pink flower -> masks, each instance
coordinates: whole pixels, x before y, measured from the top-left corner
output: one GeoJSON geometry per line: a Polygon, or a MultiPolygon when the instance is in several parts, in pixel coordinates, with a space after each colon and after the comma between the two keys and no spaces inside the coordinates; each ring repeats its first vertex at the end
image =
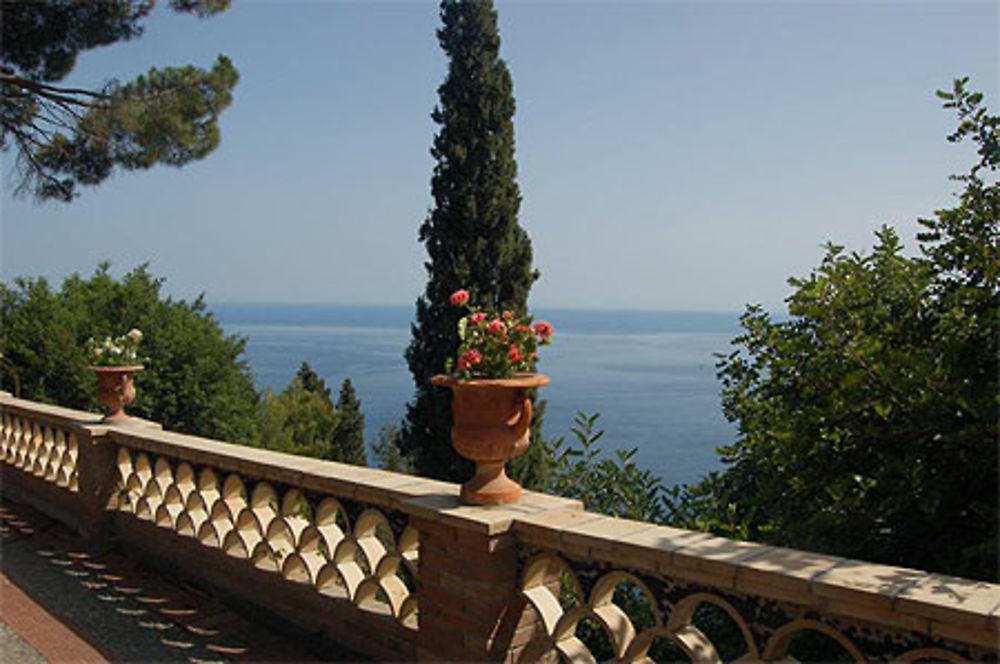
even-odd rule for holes
{"type": "Polygon", "coordinates": [[[554,328],[551,323],[544,321],[540,321],[534,324],[534,332],[539,338],[546,339],[550,338],[554,333],[554,328]]]}
{"type": "Polygon", "coordinates": [[[460,356],[458,360],[458,365],[461,370],[468,370],[473,366],[480,363],[482,359],[481,353],[475,349],[471,349],[460,356]]]}
{"type": "Polygon", "coordinates": [[[502,318],[505,320],[509,320],[513,319],[515,313],[509,310],[505,310],[502,314],[502,318]]]}
{"type": "Polygon", "coordinates": [[[519,350],[515,344],[510,344],[508,356],[512,362],[517,362],[521,360],[522,356],[519,350]]]}
{"type": "Polygon", "coordinates": [[[502,321],[498,319],[493,319],[489,324],[487,329],[491,332],[500,332],[504,331],[504,325],[502,321]]]}
{"type": "Polygon", "coordinates": [[[483,322],[486,318],[486,314],[482,312],[478,312],[471,315],[468,319],[474,324],[479,324],[483,322]]]}
{"type": "Polygon", "coordinates": [[[531,332],[531,328],[528,324],[520,323],[515,326],[515,331],[522,332],[531,332]]]}
{"type": "Polygon", "coordinates": [[[454,292],[450,297],[450,301],[451,305],[456,306],[463,306],[468,303],[469,299],[469,293],[466,289],[461,289],[454,292]]]}

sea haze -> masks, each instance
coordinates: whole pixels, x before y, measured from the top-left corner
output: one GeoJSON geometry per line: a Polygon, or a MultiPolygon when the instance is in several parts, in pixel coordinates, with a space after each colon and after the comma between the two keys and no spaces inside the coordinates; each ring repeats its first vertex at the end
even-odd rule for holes
{"type": "MultiPolygon", "coordinates": [[[[721,414],[714,353],[728,351],[730,341],[738,332],[737,312],[614,311],[551,308],[536,310],[536,319],[550,320],[557,329],[553,344],[542,349],[539,370],[552,376],[552,384],[540,392],[548,403],[544,427],[546,437],[571,436],[570,431],[576,411],[601,412],[600,426],[607,431],[600,445],[607,451],[637,447],[636,462],[661,476],[667,483],[691,483],[707,472],[721,468],[714,448],[734,441],[735,429],[721,414]]],[[[246,354],[258,389],[282,390],[305,360],[326,380],[334,395],[344,377],[350,377],[362,402],[368,440],[374,439],[382,425],[398,425],[413,394],[413,384],[403,354],[409,341],[414,309],[409,306],[308,304],[223,304],[212,305],[213,312],[227,332],[247,337],[246,354]]]]}

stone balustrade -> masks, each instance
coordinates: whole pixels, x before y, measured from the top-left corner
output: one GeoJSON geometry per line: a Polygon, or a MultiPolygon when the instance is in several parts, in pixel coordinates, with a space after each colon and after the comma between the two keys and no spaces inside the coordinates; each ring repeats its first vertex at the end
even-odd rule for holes
{"type": "Polygon", "coordinates": [[[105,432],[98,415],[13,398],[0,391],[0,466],[3,470],[4,492],[32,496],[32,501],[44,505],[49,514],[91,537],[98,536],[91,527],[100,520],[95,501],[87,498],[96,491],[93,482],[103,472],[88,472],[101,463],[95,459],[94,439],[105,432]]]}
{"type": "Polygon", "coordinates": [[[1000,618],[1000,586],[917,571],[716,537],[707,534],[582,512],[526,516],[514,525],[523,561],[522,592],[543,620],[545,637],[536,641],[531,660],[549,653],[566,660],[588,662],[603,659],[626,662],[657,661],[796,661],[794,649],[820,661],[996,661],[1000,618]],[[579,638],[581,627],[600,634],[589,640],[599,645],[601,658],[579,638]]]}
{"type": "Polygon", "coordinates": [[[108,427],[96,415],[20,400],[0,392],[0,465],[3,494],[50,514],[102,546],[114,546],[294,629],[375,659],[414,661],[781,661],[843,659],[858,661],[997,661],[1000,626],[1000,586],[752,543],[588,513],[579,502],[527,491],[519,504],[495,507],[461,506],[456,485],[405,475],[300,457],[165,431],[141,419],[108,427]]]}
{"type": "Polygon", "coordinates": [[[75,433],[56,417],[38,417],[33,414],[26,415],[15,411],[4,413],[0,421],[0,459],[16,468],[73,493],[79,492],[79,473],[77,467],[79,445],[75,433]]]}

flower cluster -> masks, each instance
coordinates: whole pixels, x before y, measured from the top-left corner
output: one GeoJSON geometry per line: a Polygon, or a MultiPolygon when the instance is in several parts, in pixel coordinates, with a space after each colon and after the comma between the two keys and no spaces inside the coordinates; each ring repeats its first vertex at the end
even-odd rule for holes
{"type": "Polygon", "coordinates": [[[533,371],[537,363],[537,346],[549,344],[555,328],[549,323],[544,321],[532,322],[531,316],[519,316],[511,311],[494,312],[469,306],[470,297],[467,290],[462,289],[453,293],[449,300],[452,306],[465,308],[470,312],[458,321],[460,344],[456,361],[449,359],[446,363],[445,371],[460,378],[508,378],[520,373],[533,371]]]}
{"type": "Polygon", "coordinates": [[[89,360],[92,366],[127,366],[141,364],[142,361],[138,355],[138,346],[144,335],[139,329],[133,328],[127,333],[116,338],[108,337],[101,342],[99,342],[92,338],[87,341],[87,352],[89,360]]]}

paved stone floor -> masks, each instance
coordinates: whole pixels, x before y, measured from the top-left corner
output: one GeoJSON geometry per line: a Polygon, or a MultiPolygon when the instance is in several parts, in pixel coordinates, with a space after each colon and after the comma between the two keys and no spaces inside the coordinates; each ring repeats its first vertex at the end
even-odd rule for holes
{"type": "Polygon", "coordinates": [[[69,530],[25,506],[3,498],[0,507],[0,660],[7,662],[186,662],[195,663],[213,661],[297,662],[322,661],[297,644],[275,634],[259,624],[252,623],[213,598],[193,588],[172,583],[118,554],[91,551],[69,530]]]}
{"type": "Polygon", "coordinates": [[[4,623],[0,621],[0,653],[5,661],[29,664],[39,664],[47,661],[38,651],[29,644],[16,632],[4,623]]]}

